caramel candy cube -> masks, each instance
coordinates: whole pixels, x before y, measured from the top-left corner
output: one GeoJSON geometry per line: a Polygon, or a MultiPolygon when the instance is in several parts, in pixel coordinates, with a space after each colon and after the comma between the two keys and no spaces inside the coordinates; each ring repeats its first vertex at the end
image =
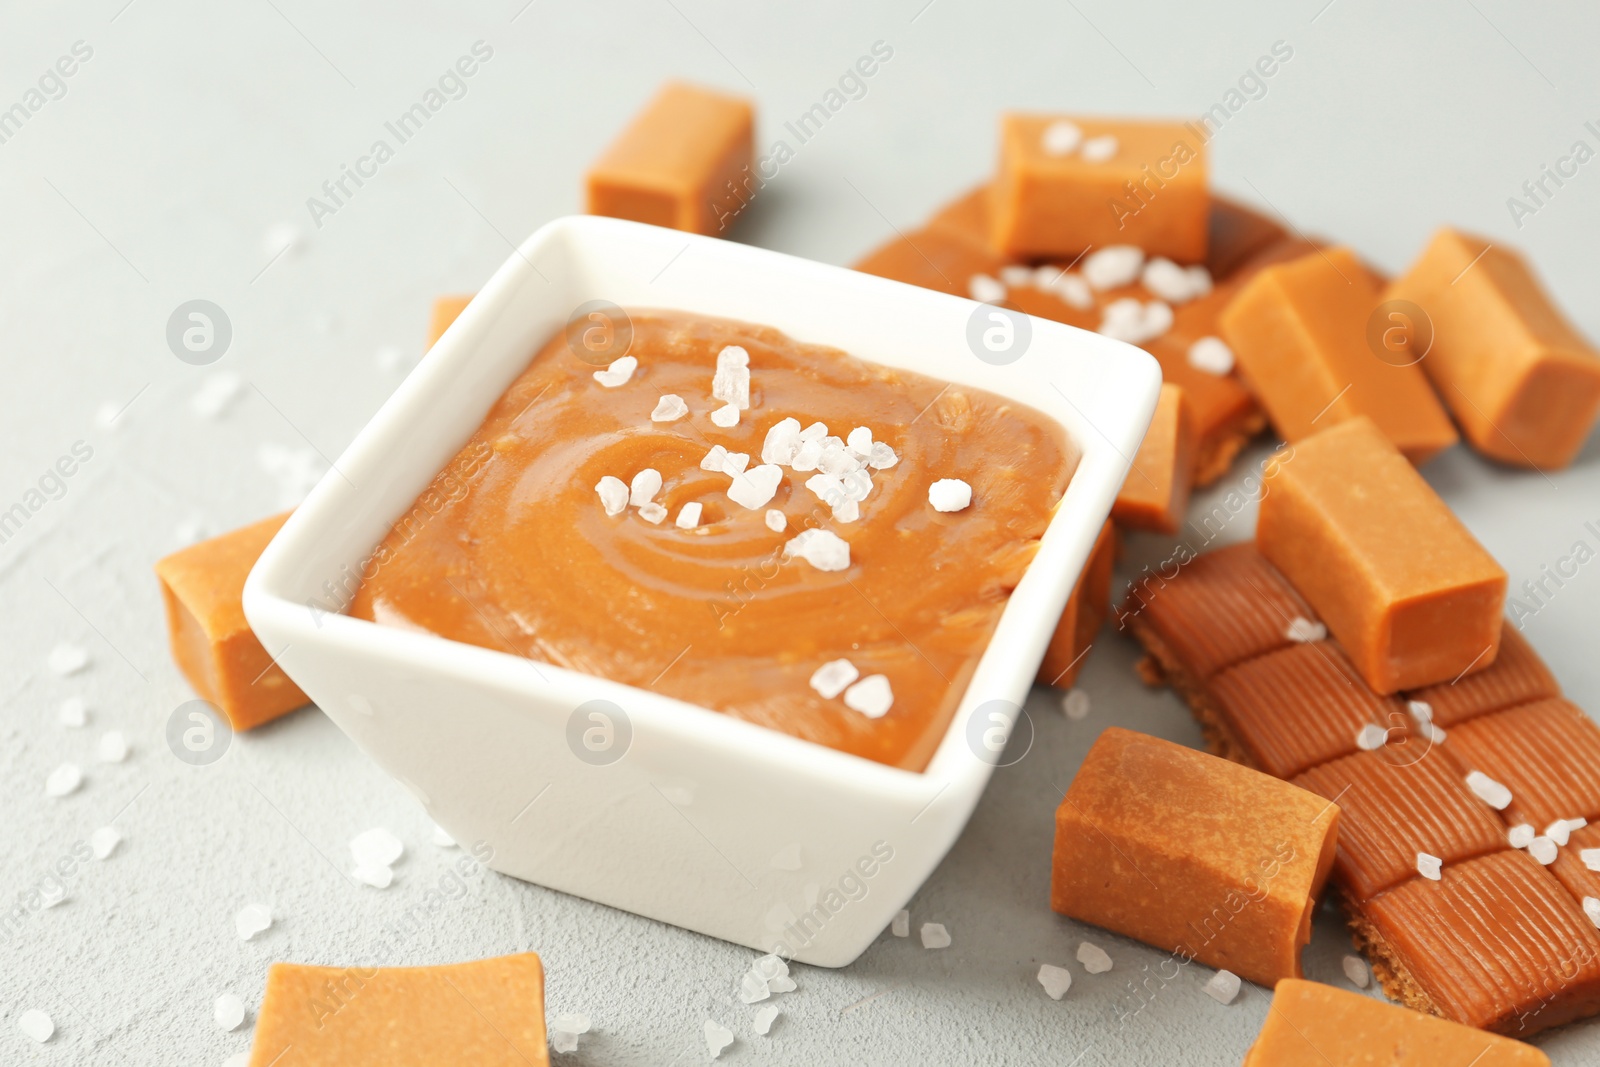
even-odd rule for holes
{"type": "Polygon", "coordinates": [[[730,225],[755,191],[750,167],[753,157],[753,109],[748,101],[679,83],[667,83],[592,167],[587,176],[588,212],[708,235],[718,235],[730,225]]]}
{"type": "Polygon", "coordinates": [[[1293,779],[1296,785],[1339,803],[1341,811],[1337,854],[1333,876],[1352,902],[1364,901],[1379,892],[1417,876],[1416,856],[1424,851],[1449,865],[1506,848],[1506,827],[1467,787],[1451,762],[1430,749],[1418,738],[1404,747],[1379,751],[1362,751],[1306,771],[1293,779]]]}
{"type": "Polygon", "coordinates": [[[1276,221],[1242,204],[1212,193],[1208,217],[1208,249],[1205,265],[1216,280],[1227,278],[1247,263],[1252,257],[1286,238],[1289,234],[1276,221]]]}
{"type": "Polygon", "coordinates": [[[1180,528],[1192,488],[1196,444],[1193,425],[1184,391],[1176,385],[1163,383],[1155,412],[1113,506],[1112,518],[1120,526],[1172,535],[1180,528]]]}
{"type": "Polygon", "coordinates": [[[431,348],[467,307],[475,294],[449,295],[436,297],[432,306],[427,341],[427,347],[431,348]]]}
{"type": "Polygon", "coordinates": [[[1109,520],[1102,527],[1048,646],[1037,677],[1038,683],[1063,688],[1070,688],[1081,669],[1087,653],[1110,610],[1110,587],[1117,546],[1116,529],[1109,520]]]}
{"type": "Polygon", "coordinates": [[[1204,138],[1186,124],[1102,120],[1031,114],[1009,114],[1002,117],[1000,161],[991,204],[992,245],[998,252],[1019,258],[1076,255],[1092,247],[1129,243],[1182,263],[1197,263],[1206,257],[1210,203],[1204,138]],[[1072,144],[1072,128],[1081,136],[1072,144]]]}
{"type": "Polygon", "coordinates": [[[1448,228],[1438,231],[1411,269],[1389,286],[1385,299],[1409,301],[1422,311],[1428,323],[1406,324],[1406,309],[1397,309],[1397,326],[1413,325],[1420,345],[1431,324],[1431,345],[1418,358],[1474,449],[1507,464],[1546,469],[1565,467],[1574,459],[1600,414],[1600,356],[1555,306],[1524,259],[1515,252],[1448,228]]]}
{"type": "Polygon", "coordinates": [[[1600,914],[1600,904],[1588,904],[1589,899],[1600,901],[1600,823],[1593,823],[1570,833],[1567,847],[1559,848],[1556,860],[1547,868],[1587,913],[1600,914]],[[1589,854],[1589,859],[1585,860],[1585,853],[1589,854]]]}
{"type": "Polygon", "coordinates": [[[1451,683],[1447,682],[1407,693],[1408,699],[1428,704],[1433,722],[1440,727],[1449,727],[1480,715],[1503,710],[1526,703],[1561,696],[1561,689],[1554,676],[1517,629],[1503,624],[1499,649],[1493,664],[1487,668],[1475,671],[1451,683]]]}
{"type": "Polygon", "coordinates": [[[234,730],[248,730],[308,703],[308,698],[285,674],[249,628],[241,603],[246,577],[265,548],[287,519],[287,512],[180,550],[158,561],[154,568],[161,582],[174,659],[196,693],[222,710],[234,730]]]}
{"type": "Polygon", "coordinates": [[[275,963],[269,968],[266,988],[256,1025],[249,1067],[435,1067],[442,1064],[471,1064],[483,1067],[548,1067],[549,1056],[544,1023],[544,975],[539,957],[531,952],[451,965],[408,967],[338,967],[275,963]]]}
{"type": "Polygon", "coordinates": [[[1363,994],[1301,979],[1283,979],[1277,984],[1272,1002],[1257,1039],[1245,1056],[1242,1067],[1419,1067],[1424,1064],[1457,1064],[1473,1067],[1549,1067],[1549,1057],[1533,1046],[1372,998],[1363,994]]]}
{"type": "Polygon", "coordinates": [[[1470,1026],[1521,1037],[1600,1011],[1600,933],[1554,877],[1523,851],[1506,850],[1443,868],[1439,882],[1418,876],[1364,903],[1351,923],[1357,939],[1365,946],[1386,992],[1408,1006],[1470,1026]]]}
{"type": "Polygon", "coordinates": [[[1300,949],[1309,941],[1312,914],[1334,857],[1338,806],[1293,785],[1164,740],[1113,727],[1106,729],[1092,746],[1057,811],[1052,886],[1053,910],[1266,985],[1300,974],[1300,949]]]}
{"type": "Polygon", "coordinates": [[[1499,646],[1507,583],[1505,572],[1371,421],[1356,417],[1295,444],[1292,455],[1268,472],[1257,523],[1257,546],[1313,606],[1344,648],[1370,687],[1383,694],[1450,681],[1493,664],[1499,646]]]}
{"type": "Polygon", "coordinates": [[[1377,280],[1347,248],[1315,252],[1262,270],[1244,286],[1221,316],[1222,333],[1235,355],[1239,367],[1281,436],[1292,443],[1359,415],[1367,415],[1409,460],[1418,465],[1457,441],[1457,433],[1419,366],[1410,363],[1386,362],[1368,345],[1368,323],[1380,300],[1377,280]]]}
{"type": "Polygon", "coordinates": [[[928,219],[928,229],[942,230],[963,238],[969,242],[983,248],[989,249],[992,232],[989,207],[993,194],[989,184],[983,184],[969,191],[945,206],[928,219]]]}
{"type": "Polygon", "coordinates": [[[972,296],[972,278],[977,275],[996,276],[1004,262],[986,248],[948,230],[931,227],[890,240],[853,265],[854,270],[966,298],[972,296]]]}
{"type": "Polygon", "coordinates": [[[1453,759],[1463,775],[1477,770],[1510,790],[1512,800],[1501,815],[1512,824],[1527,822],[1540,834],[1556,819],[1600,819],[1600,727],[1580,709],[1564,699],[1549,699],[1480,717],[1450,729],[1444,751],[1453,759]]]}

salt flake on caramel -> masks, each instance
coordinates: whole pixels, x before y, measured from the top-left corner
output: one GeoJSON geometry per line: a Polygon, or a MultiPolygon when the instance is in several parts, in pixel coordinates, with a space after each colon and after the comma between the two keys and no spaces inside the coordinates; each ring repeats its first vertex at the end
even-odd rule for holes
{"type": "Polygon", "coordinates": [[[623,356],[609,365],[605,370],[593,372],[593,376],[596,381],[606,388],[616,388],[625,384],[630,380],[638,365],[637,359],[632,356],[623,356]]]}
{"type": "Polygon", "coordinates": [[[763,508],[770,502],[783,478],[783,469],[773,464],[763,464],[749,470],[737,474],[727,492],[728,497],[741,506],[752,510],[763,508]]]}
{"type": "Polygon", "coordinates": [[[653,422],[672,422],[688,414],[689,409],[681,397],[675,394],[664,394],[660,398],[650,417],[653,422]]]}
{"type": "Polygon", "coordinates": [[[893,704],[893,694],[889,680],[885,675],[878,674],[867,677],[850,686],[844,693],[844,701],[847,706],[871,719],[880,718],[890,710],[893,704]]]}
{"type": "Polygon", "coordinates": [[[817,569],[824,571],[842,571],[850,566],[849,544],[831,532],[819,529],[808,529],[786,543],[782,554],[785,560],[797,557],[803,559],[817,569]]]}
{"type": "Polygon", "coordinates": [[[847,659],[842,658],[825,663],[812,674],[809,685],[818,693],[826,699],[832,699],[836,697],[859,678],[859,670],[847,659]]]}
{"type": "Polygon", "coordinates": [[[601,478],[595,487],[597,493],[608,516],[618,515],[628,506],[630,495],[629,486],[616,477],[607,475],[601,478]]]}

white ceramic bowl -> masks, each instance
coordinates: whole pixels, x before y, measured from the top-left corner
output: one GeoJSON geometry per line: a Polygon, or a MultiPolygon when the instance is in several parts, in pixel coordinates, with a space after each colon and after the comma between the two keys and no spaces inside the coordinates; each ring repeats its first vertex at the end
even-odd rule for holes
{"type": "Polygon", "coordinates": [[[993,709],[1021,706],[1059,615],[1151,418],[1161,378],[1153,358],[1129,345],[1051,322],[1028,319],[1032,342],[1016,361],[996,366],[973,355],[968,322],[993,310],[963,299],[739,244],[599,217],[567,217],[540,228],[504,265],[364,429],[267,548],[245,585],[244,606],[250,624],[299,686],[378,763],[402,782],[457,841],[489,843],[493,868],[516,877],[740,944],[822,966],[848,965],[868,946],[932,871],[966,823],[993,768],[967,740],[988,728],[993,709]],[[579,305],[597,298],[625,306],[678,309],[772,326],[801,341],[835,346],[865,359],[992,391],[1037,408],[1063,423],[1084,455],[1036,556],[1007,605],[945,738],[923,774],[894,769],[641,689],[474,646],[330,613],[373,548],[476,429],[495,400],[579,305]],[[608,723],[589,714],[605,700],[615,762],[600,764],[573,739],[592,729],[590,747],[605,745],[608,723]]]}

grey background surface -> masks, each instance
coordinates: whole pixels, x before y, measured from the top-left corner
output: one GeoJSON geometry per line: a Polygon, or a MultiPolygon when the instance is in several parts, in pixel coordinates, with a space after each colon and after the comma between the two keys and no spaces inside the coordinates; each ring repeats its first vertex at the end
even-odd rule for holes
{"type": "MultiPolygon", "coordinates": [[[[1589,336],[1600,336],[1595,243],[1600,233],[1600,161],[1589,162],[1517,228],[1506,201],[1600,123],[1593,5],[1469,0],[1403,6],[1374,0],[1186,4],[905,2],[780,5],[651,0],[625,4],[316,4],[301,0],[142,0],[35,6],[12,1],[0,17],[0,108],[10,107],[78,40],[94,54],[0,149],[0,509],[16,503],[80,439],[94,455],[0,552],[0,895],[27,892],[80,840],[113,820],[126,839],[113,858],[79,868],[61,905],[31,915],[0,944],[0,1063],[217,1064],[248,1047],[250,1025],[225,1034],[210,1019],[213,997],[232,990],[254,1011],[270,960],[352,963],[380,931],[418,903],[455,855],[430,845],[425,814],[314,709],[237,739],[221,763],[197,769],[174,760],[162,740],[169,713],[191,695],[168,659],[151,563],[198,531],[218,532],[279,509],[351,438],[419,356],[430,298],[475,288],[540,222],[578,209],[582,169],[665,76],[684,76],[756,98],[764,148],[880,39],[895,55],[784,169],[741,222],[737,239],[845,264],[990,172],[1000,108],[1188,116],[1214,105],[1277,40],[1295,54],[1212,142],[1215,185],[1397,270],[1445,220],[1520,245],[1589,336]],[[467,87],[319,229],[305,204],[479,39],[495,50],[467,87]],[[231,350],[209,369],[180,364],[163,341],[172,309],[195,297],[222,305],[234,326],[231,350]],[[389,891],[357,888],[343,877],[353,834],[382,824],[409,845],[389,891]],[[236,375],[242,391],[218,418],[196,415],[191,399],[220,375],[236,375]],[[249,944],[234,936],[233,914],[251,900],[272,904],[277,925],[249,944]],[[87,768],[85,787],[60,801],[44,797],[45,775],[68,759],[87,768]],[[33,1006],[50,1012],[60,1032],[42,1047],[19,1034],[15,1019],[33,1006]],[[59,641],[86,647],[93,663],[68,679],[45,669],[59,641]],[[96,737],[123,729],[134,746],[125,764],[96,764],[96,737]],[[86,729],[60,727],[56,708],[74,694],[91,705],[86,729]],[[300,241],[277,259],[269,234],[287,225],[300,241]]],[[[887,936],[841,972],[802,969],[771,1037],[755,1037],[733,990],[752,953],[487,873],[404,940],[403,962],[449,961],[534,948],[549,966],[549,1012],[588,1011],[597,1028],[569,1063],[657,1064],[703,1060],[705,1017],[735,1029],[728,1063],[1237,1063],[1265,1014],[1268,993],[1252,986],[1229,1008],[1203,996],[1199,968],[1143,999],[1129,989],[1162,954],[1052,915],[1047,898],[1052,812],[1088,744],[1113,722],[1196,745],[1200,737],[1176,698],[1135,682],[1133,647],[1105,634],[1086,666],[1091,716],[1069,722],[1043,690],[1028,705],[1037,736],[1025,759],[997,775],[964,836],[912,903],[914,922],[945,922],[955,943],[939,953],[887,936]],[[1071,966],[1076,984],[1062,1003],[1048,1001],[1032,977],[1042,961],[1071,966]],[[1109,950],[1116,969],[1089,977],[1071,958],[1085,936],[1109,950]]],[[[1522,586],[1600,525],[1600,448],[1593,440],[1574,469],[1550,476],[1492,468],[1458,448],[1425,472],[1522,586]]],[[[1600,710],[1600,564],[1588,564],[1526,621],[1526,632],[1580,704],[1600,710]]],[[[1336,914],[1322,913],[1306,963],[1310,976],[1337,982],[1347,943],[1336,914]]],[[[1562,1064],[1600,1058],[1600,1023],[1539,1041],[1562,1064]]],[[[1169,542],[1134,538],[1126,566],[1159,558],[1169,542]]],[[[1225,536],[1249,536],[1248,513],[1225,536]]]]}

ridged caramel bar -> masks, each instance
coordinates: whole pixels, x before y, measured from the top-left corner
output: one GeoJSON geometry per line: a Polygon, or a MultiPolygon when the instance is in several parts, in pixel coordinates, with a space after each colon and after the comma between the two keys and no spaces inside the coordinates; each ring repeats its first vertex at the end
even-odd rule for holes
{"type": "Polygon", "coordinates": [[[1581,710],[1564,699],[1549,699],[1480,717],[1450,729],[1445,750],[1463,772],[1480,771],[1509,789],[1513,800],[1501,815],[1512,824],[1527,822],[1540,834],[1553,820],[1571,818],[1600,819],[1600,727],[1581,710]]]}
{"type": "Polygon", "coordinates": [[[1586,911],[1592,910],[1600,914],[1600,829],[1600,822],[1572,831],[1567,846],[1559,849],[1557,859],[1547,868],[1586,911]],[[1589,852],[1592,858],[1586,862],[1584,852],[1589,852]]]}
{"type": "Polygon", "coordinates": [[[1555,878],[1522,851],[1503,851],[1444,868],[1440,881],[1416,877],[1365,902],[1353,923],[1358,940],[1368,951],[1386,991],[1408,1006],[1494,1032],[1520,1037],[1600,1011],[1600,934],[1555,878]]]}
{"type": "Polygon", "coordinates": [[[1051,899],[1054,910],[1265,985],[1300,974],[1300,950],[1310,939],[1311,916],[1333,860],[1338,807],[1304,790],[1214,757],[1156,738],[1111,726],[1101,734],[1082,763],[1057,812],[1051,899]]]}
{"type": "Polygon", "coordinates": [[[1376,279],[1347,248],[1331,248],[1262,270],[1242,289],[1220,318],[1223,333],[1247,382],[1283,438],[1295,444],[1318,431],[1357,416],[1367,415],[1412,463],[1420,464],[1457,441],[1457,433],[1420,368],[1413,364],[1388,363],[1375,354],[1367,340],[1368,321],[1381,299],[1376,279]]]}
{"type": "Polygon", "coordinates": [[[1381,694],[1451,681],[1493,663],[1499,645],[1507,582],[1506,573],[1370,420],[1357,417],[1296,443],[1293,458],[1268,470],[1258,514],[1256,541],[1261,551],[1307,599],[1341,643],[1367,684],[1381,694]]]}
{"type": "Polygon", "coordinates": [[[1112,519],[1122,528],[1152,531],[1169,535],[1178,532],[1187,508],[1192,486],[1196,443],[1193,424],[1184,391],[1174,384],[1164,383],[1149,427],[1136,453],[1112,509],[1112,519]]]}
{"type": "Polygon", "coordinates": [[[1454,1064],[1463,1067],[1549,1067],[1550,1058],[1533,1046],[1380,1001],[1364,994],[1304,980],[1286,979],[1279,981],[1260,1033],[1245,1057],[1242,1067],[1421,1067],[1426,1064],[1454,1064]]]}
{"type": "Polygon", "coordinates": [[[1569,465],[1587,438],[1600,410],[1600,356],[1554,305],[1525,260],[1515,252],[1449,228],[1439,230],[1410,270],[1391,284],[1384,299],[1409,301],[1420,308],[1432,330],[1431,346],[1418,358],[1474,449],[1503,463],[1549,470],[1569,465]]]}
{"type": "Polygon", "coordinates": [[[732,223],[753,191],[747,186],[753,154],[753,108],[747,100],[679,83],[667,83],[591,168],[586,179],[589,213],[616,217],[708,235],[718,235],[732,223]]]}
{"type": "Polygon", "coordinates": [[[1417,853],[1437,856],[1446,866],[1506,848],[1506,827],[1467,787],[1449,759],[1419,739],[1402,748],[1360,752],[1307,770],[1294,779],[1294,783],[1340,804],[1341,814],[1335,877],[1351,901],[1357,903],[1417,875],[1417,853]]]}
{"type": "Polygon", "coordinates": [[[1449,727],[1477,716],[1538,700],[1561,696],[1561,688],[1552,673],[1516,629],[1503,623],[1499,649],[1493,664],[1482,670],[1477,670],[1458,679],[1407,693],[1409,699],[1427,703],[1431,709],[1433,722],[1440,727],[1449,727]]]}
{"type": "Polygon", "coordinates": [[[1110,611],[1110,588],[1118,541],[1115,528],[1109,519],[1102,527],[1050,641],[1037,676],[1038,683],[1062,688],[1070,688],[1081,670],[1087,654],[1110,611]]]}
{"type": "Polygon", "coordinates": [[[970,296],[971,278],[978,274],[994,276],[1005,263],[982,245],[944,229],[929,227],[890,240],[853,265],[855,270],[965,298],[970,296]]]}

